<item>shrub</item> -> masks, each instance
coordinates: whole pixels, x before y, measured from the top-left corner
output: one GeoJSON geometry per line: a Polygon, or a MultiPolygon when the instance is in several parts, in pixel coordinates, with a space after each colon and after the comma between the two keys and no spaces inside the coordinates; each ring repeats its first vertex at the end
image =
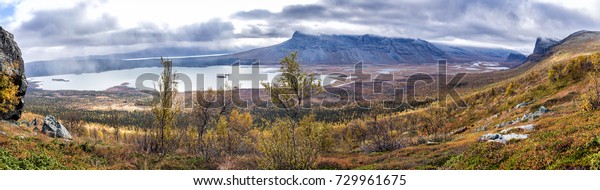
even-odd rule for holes
{"type": "Polygon", "coordinates": [[[557,68],[554,66],[549,70],[548,71],[548,79],[551,81],[556,81],[558,78],[557,68]]]}
{"type": "Polygon", "coordinates": [[[383,118],[376,121],[371,121],[367,133],[367,140],[363,147],[366,152],[381,152],[395,150],[404,147],[403,139],[399,138],[399,133],[397,129],[399,122],[396,118],[383,118]]]}
{"type": "Polygon", "coordinates": [[[505,146],[500,143],[477,143],[468,148],[468,150],[457,156],[452,158],[445,163],[446,166],[451,168],[458,169],[482,170],[495,169],[499,169],[501,162],[505,160],[507,156],[501,149],[505,146]]]}
{"type": "Polygon", "coordinates": [[[314,116],[307,116],[300,121],[299,125],[294,131],[290,130],[291,120],[276,120],[271,129],[264,132],[262,138],[258,144],[258,149],[260,154],[259,167],[265,169],[275,169],[279,170],[286,169],[311,169],[315,167],[315,163],[320,151],[322,124],[318,123],[314,121],[314,116]],[[295,133],[295,141],[292,135],[295,133]]]}
{"type": "Polygon", "coordinates": [[[511,82],[506,88],[505,93],[505,95],[512,95],[514,92],[515,88],[515,84],[511,82]]]}
{"type": "Polygon", "coordinates": [[[579,102],[579,108],[582,110],[580,111],[589,112],[599,109],[597,108],[600,108],[600,98],[598,94],[595,90],[588,90],[581,95],[579,102]]]}
{"type": "Polygon", "coordinates": [[[590,165],[590,169],[595,170],[600,170],[600,152],[597,153],[592,155],[591,154],[590,165]]]}
{"type": "Polygon", "coordinates": [[[10,110],[14,109],[14,105],[16,105],[19,101],[17,97],[18,88],[19,87],[12,84],[9,77],[1,74],[0,79],[0,112],[6,112],[10,110]]]}
{"type": "Polygon", "coordinates": [[[32,153],[30,152],[29,156],[22,158],[17,158],[13,156],[8,152],[1,148],[0,149],[0,169],[5,170],[37,170],[60,169],[65,169],[65,167],[56,160],[49,156],[44,153],[41,154],[37,153],[32,153]]]}
{"type": "Polygon", "coordinates": [[[600,72],[600,53],[597,53],[591,56],[591,62],[593,66],[595,71],[598,72],[600,72]]]}

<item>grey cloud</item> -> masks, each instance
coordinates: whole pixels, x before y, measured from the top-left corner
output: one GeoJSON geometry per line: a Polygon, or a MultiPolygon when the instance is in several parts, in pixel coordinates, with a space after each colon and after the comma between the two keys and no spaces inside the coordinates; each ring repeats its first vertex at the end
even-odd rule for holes
{"type": "Polygon", "coordinates": [[[267,10],[262,9],[258,9],[247,11],[241,11],[233,14],[232,17],[237,18],[254,20],[259,19],[270,19],[275,17],[279,18],[294,19],[299,19],[297,18],[305,19],[309,17],[313,18],[318,17],[323,15],[327,13],[328,8],[320,5],[290,5],[284,7],[280,13],[274,13],[267,10]]]}
{"type": "Polygon", "coordinates": [[[178,29],[173,35],[176,39],[186,41],[209,41],[217,39],[229,38],[233,36],[233,32],[234,28],[233,24],[230,22],[224,22],[218,19],[214,19],[207,22],[201,23],[197,23],[189,25],[184,26],[178,29]]]}
{"type": "Polygon", "coordinates": [[[598,22],[587,16],[577,11],[567,10],[562,7],[557,6],[552,4],[545,4],[539,3],[541,4],[534,4],[532,7],[532,11],[535,11],[537,16],[536,20],[540,21],[544,24],[548,25],[552,25],[556,27],[576,27],[588,25],[598,24],[598,22]]]}
{"type": "Polygon", "coordinates": [[[134,28],[122,29],[118,27],[117,19],[109,15],[105,15],[96,19],[89,19],[85,17],[87,9],[85,4],[80,4],[74,7],[66,9],[48,10],[35,12],[32,19],[23,23],[17,30],[22,37],[25,45],[40,47],[49,46],[99,46],[126,45],[150,43],[157,43],[175,41],[200,42],[232,38],[234,27],[232,23],[215,19],[200,23],[196,23],[172,29],[158,26],[154,24],[150,23],[141,24],[134,28]]]}
{"type": "Polygon", "coordinates": [[[319,5],[291,5],[283,8],[281,15],[284,17],[293,19],[298,18],[318,18],[325,15],[328,9],[326,7],[319,5]]]}
{"type": "Polygon", "coordinates": [[[232,23],[223,21],[216,19],[214,19],[206,22],[187,25],[174,29],[166,29],[150,23],[144,24],[138,27],[130,29],[112,31],[91,36],[69,38],[71,39],[65,43],[75,45],[101,46],[116,45],[127,45],[149,43],[176,42],[204,42],[208,41],[233,38],[234,37],[233,30],[234,28],[232,23]]]}
{"type": "Polygon", "coordinates": [[[106,14],[96,19],[86,19],[85,16],[87,8],[85,4],[80,4],[74,7],[66,9],[50,10],[46,10],[35,12],[32,19],[23,23],[20,29],[25,32],[37,33],[41,36],[49,37],[71,35],[87,35],[112,30],[117,28],[117,19],[106,14]]]}
{"type": "MultiPolygon", "coordinates": [[[[325,0],[317,4],[309,5],[293,5],[283,8],[281,12],[271,12],[264,10],[254,10],[236,13],[232,17],[238,19],[266,20],[271,27],[288,33],[287,37],[295,30],[308,29],[296,23],[303,21],[319,22],[323,23],[332,21],[360,25],[386,32],[377,35],[422,38],[432,40],[455,38],[498,44],[528,44],[533,42],[537,36],[563,37],[575,31],[595,26],[593,29],[599,30],[600,22],[583,13],[552,4],[539,2],[510,0],[506,1],[472,0],[460,0],[452,1],[434,0],[412,1],[372,0],[325,0]]],[[[349,28],[340,28],[336,31],[317,31],[308,27],[309,33],[335,32],[342,33],[353,30],[349,28]]],[[[256,37],[262,36],[253,30],[247,30],[256,37]]],[[[266,33],[261,37],[271,37],[270,33],[266,33]]]]}
{"type": "Polygon", "coordinates": [[[280,28],[276,28],[271,26],[260,25],[262,26],[255,25],[251,25],[247,28],[243,28],[241,33],[235,36],[238,38],[261,38],[266,37],[270,38],[289,37],[289,33],[288,33],[280,28]]]}
{"type": "Polygon", "coordinates": [[[236,18],[251,19],[264,19],[268,18],[273,15],[273,13],[267,10],[261,9],[257,9],[253,10],[247,11],[242,11],[238,12],[233,15],[232,16],[236,18]]]}

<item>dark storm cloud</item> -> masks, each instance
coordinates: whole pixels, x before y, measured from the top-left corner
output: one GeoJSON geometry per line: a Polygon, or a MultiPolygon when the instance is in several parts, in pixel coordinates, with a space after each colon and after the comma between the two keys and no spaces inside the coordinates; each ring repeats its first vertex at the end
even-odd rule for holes
{"type": "Polygon", "coordinates": [[[33,18],[21,24],[18,29],[23,37],[24,44],[34,46],[99,46],[122,45],[129,45],[147,43],[154,43],[178,41],[195,42],[199,42],[226,39],[234,37],[233,31],[235,26],[230,22],[225,22],[218,19],[209,20],[209,21],[182,26],[178,28],[170,28],[160,27],[151,23],[141,24],[135,28],[123,29],[119,28],[117,19],[109,15],[103,15],[99,18],[90,19],[86,16],[87,7],[83,3],[74,7],[66,9],[46,10],[35,12],[33,18]]]}
{"type": "Polygon", "coordinates": [[[283,8],[281,15],[286,18],[319,18],[326,15],[327,11],[327,8],[323,6],[319,5],[291,5],[283,8]]]}
{"type": "MultiPolygon", "coordinates": [[[[409,1],[361,0],[326,0],[313,5],[293,5],[283,8],[281,12],[271,12],[264,10],[253,10],[237,13],[231,16],[236,19],[263,20],[269,22],[269,27],[285,31],[288,37],[295,30],[300,30],[299,27],[305,27],[298,24],[303,21],[307,21],[324,23],[329,22],[338,22],[365,26],[369,28],[377,28],[390,33],[382,33],[378,35],[401,35],[405,37],[415,37],[433,40],[440,39],[457,38],[490,43],[529,43],[538,36],[563,37],[580,29],[590,29],[589,27],[600,26],[600,22],[581,12],[552,4],[538,2],[509,0],[508,1],[466,0],[445,1],[441,0],[409,1]]],[[[329,32],[310,28],[306,32],[318,33],[329,32]]],[[[336,32],[352,31],[352,28],[338,28],[336,32]]],[[[255,32],[248,30],[258,37],[270,37],[269,32],[262,36],[257,36],[255,32]]],[[[271,30],[265,26],[262,30],[271,30]]]]}

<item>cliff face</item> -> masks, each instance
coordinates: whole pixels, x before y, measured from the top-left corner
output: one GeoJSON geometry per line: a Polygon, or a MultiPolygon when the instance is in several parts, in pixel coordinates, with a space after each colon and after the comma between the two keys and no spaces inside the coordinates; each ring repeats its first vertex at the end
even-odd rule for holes
{"type": "Polygon", "coordinates": [[[17,120],[21,117],[21,113],[24,106],[23,100],[27,87],[27,83],[24,72],[24,62],[21,56],[21,51],[17,44],[14,40],[14,36],[0,27],[0,81],[0,106],[0,119],[7,120],[17,120]]]}
{"type": "Polygon", "coordinates": [[[538,37],[536,40],[535,47],[533,53],[534,54],[544,54],[551,48],[556,45],[561,41],[556,39],[550,38],[544,38],[538,37]]]}

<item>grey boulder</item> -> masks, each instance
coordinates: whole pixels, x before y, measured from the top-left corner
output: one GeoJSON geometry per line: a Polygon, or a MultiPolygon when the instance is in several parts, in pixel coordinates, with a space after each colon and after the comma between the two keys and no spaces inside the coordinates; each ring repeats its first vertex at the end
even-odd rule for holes
{"type": "Polygon", "coordinates": [[[58,121],[54,116],[49,115],[44,118],[44,122],[42,128],[42,133],[46,134],[51,137],[58,138],[72,139],[72,137],[66,128],[61,124],[58,121]]]}

